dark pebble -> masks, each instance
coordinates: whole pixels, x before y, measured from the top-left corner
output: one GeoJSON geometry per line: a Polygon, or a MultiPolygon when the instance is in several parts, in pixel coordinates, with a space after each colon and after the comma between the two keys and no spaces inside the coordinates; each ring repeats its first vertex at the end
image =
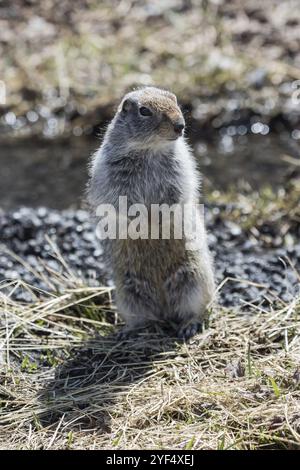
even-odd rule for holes
{"type": "MultiPolygon", "coordinates": [[[[13,258],[1,251],[1,243],[18,255],[38,272],[43,272],[44,268],[40,260],[53,270],[62,272],[64,268],[54,256],[52,248],[46,240],[46,234],[57,245],[62,256],[71,269],[93,287],[98,284],[113,285],[107,275],[102,257],[102,249],[95,235],[95,231],[87,212],[83,210],[71,210],[60,212],[42,207],[37,209],[24,208],[9,212],[0,212],[0,282],[6,279],[21,279],[41,289],[48,289],[42,279],[36,277],[13,258]]],[[[246,235],[236,223],[224,222],[223,216],[234,207],[221,204],[217,207],[211,207],[207,213],[207,223],[209,244],[214,255],[217,281],[222,282],[226,276],[237,280],[225,282],[219,296],[219,302],[227,307],[241,305],[247,302],[266,303],[265,295],[269,286],[276,295],[288,302],[299,289],[299,281],[294,271],[285,260],[287,255],[300,272],[300,243],[296,241],[294,245],[287,248],[280,244],[277,236],[269,225],[264,224],[261,229],[261,237],[254,238],[246,235]],[[267,250],[263,241],[266,235],[274,241],[267,250]],[[258,283],[261,287],[254,286],[250,283],[258,283]]],[[[22,301],[29,301],[31,296],[20,289],[16,294],[16,298],[22,301]]],[[[294,239],[298,241],[297,234],[293,233],[294,239]]]]}

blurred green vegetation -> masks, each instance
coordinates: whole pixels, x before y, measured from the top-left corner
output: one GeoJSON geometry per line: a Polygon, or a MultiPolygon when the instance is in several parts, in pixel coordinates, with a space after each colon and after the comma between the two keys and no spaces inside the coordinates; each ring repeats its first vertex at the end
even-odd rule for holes
{"type": "Polygon", "coordinates": [[[2,2],[0,9],[0,76],[7,86],[7,103],[4,111],[12,110],[18,117],[39,106],[45,105],[47,109],[37,111],[46,114],[47,110],[72,114],[74,110],[83,116],[97,109],[111,109],[126,90],[141,84],[154,84],[171,89],[180,96],[181,103],[193,104],[196,118],[204,118],[209,114],[217,115],[219,110],[230,105],[230,98],[236,92],[240,92],[238,107],[250,108],[259,113],[276,113],[290,101],[293,81],[300,79],[300,33],[299,29],[300,13],[298,0],[281,1],[275,0],[241,2],[237,0],[176,0],[158,1],[140,0],[104,1],[84,0],[68,1],[48,0],[44,2],[31,1],[2,2]]]}

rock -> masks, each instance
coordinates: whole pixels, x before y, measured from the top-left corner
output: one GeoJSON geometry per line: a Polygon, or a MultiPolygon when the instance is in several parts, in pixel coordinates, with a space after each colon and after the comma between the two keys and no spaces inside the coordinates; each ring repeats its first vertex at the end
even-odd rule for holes
{"type": "MultiPolygon", "coordinates": [[[[92,286],[99,284],[112,285],[107,275],[102,257],[102,248],[96,237],[94,228],[86,211],[80,210],[57,211],[42,207],[37,209],[23,208],[17,211],[0,212],[0,282],[5,279],[21,279],[41,289],[48,289],[41,278],[36,278],[33,273],[27,270],[12,257],[1,251],[1,243],[15,253],[37,271],[42,273],[45,269],[43,264],[56,271],[62,272],[64,268],[53,256],[53,249],[46,240],[46,234],[56,244],[62,256],[71,269],[92,286]]],[[[299,290],[299,281],[295,272],[285,260],[288,255],[298,271],[300,260],[300,244],[295,233],[290,233],[294,243],[282,242],[281,246],[274,248],[274,245],[266,249],[260,236],[254,239],[246,235],[236,223],[223,220],[220,215],[230,210],[230,206],[222,204],[222,206],[210,207],[207,216],[207,225],[210,245],[215,259],[216,276],[219,283],[227,277],[235,279],[225,283],[219,295],[219,302],[227,307],[242,305],[244,301],[262,303],[266,306],[265,294],[269,287],[280,297],[290,300],[292,295],[299,290]]],[[[15,298],[28,302],[29,295],[18,291],[15,298]]],[[[270,235],[267,225],[262,225],[263,235],[270,235]]]]}

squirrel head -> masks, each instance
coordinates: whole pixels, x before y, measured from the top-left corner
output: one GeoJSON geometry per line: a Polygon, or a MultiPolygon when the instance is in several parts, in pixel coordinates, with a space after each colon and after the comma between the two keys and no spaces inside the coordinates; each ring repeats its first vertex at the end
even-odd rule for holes
{"type": "Polygon", "coordinates": [[[183,135],[185,123],[182,113],[177,103],[176,97],[173,93],[154,87],[145,87],[129,93],[125,95],[118,109],[116,121],[123,139],[125,133],[130,145],[137,148],[153,148],[161,146],[176,140],[183,135]]]}

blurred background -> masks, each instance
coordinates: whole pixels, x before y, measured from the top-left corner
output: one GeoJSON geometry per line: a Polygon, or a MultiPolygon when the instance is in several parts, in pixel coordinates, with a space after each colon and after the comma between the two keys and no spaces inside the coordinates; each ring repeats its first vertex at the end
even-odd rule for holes
{"type": "Polygon", "coordinates": [[[24,206],[45,206],[56,209],[76,208],[81,206],[87,177],[87,164],[89,157],[99,145],[101,132],[114,113],[117,104],[124,93],[138,85],[157,85],[171,90],[177,94],[188,124],[187,133],[196,153],[204,179],[204,193],[231,191],[246,192],[272,188],[287,187],[298,176],[300,157],[300,0],[247,0],[138,0],[107,1],[81,0],[10,1],[2,0],[0,6],[0,206],[3,210],[24,206]]]}

